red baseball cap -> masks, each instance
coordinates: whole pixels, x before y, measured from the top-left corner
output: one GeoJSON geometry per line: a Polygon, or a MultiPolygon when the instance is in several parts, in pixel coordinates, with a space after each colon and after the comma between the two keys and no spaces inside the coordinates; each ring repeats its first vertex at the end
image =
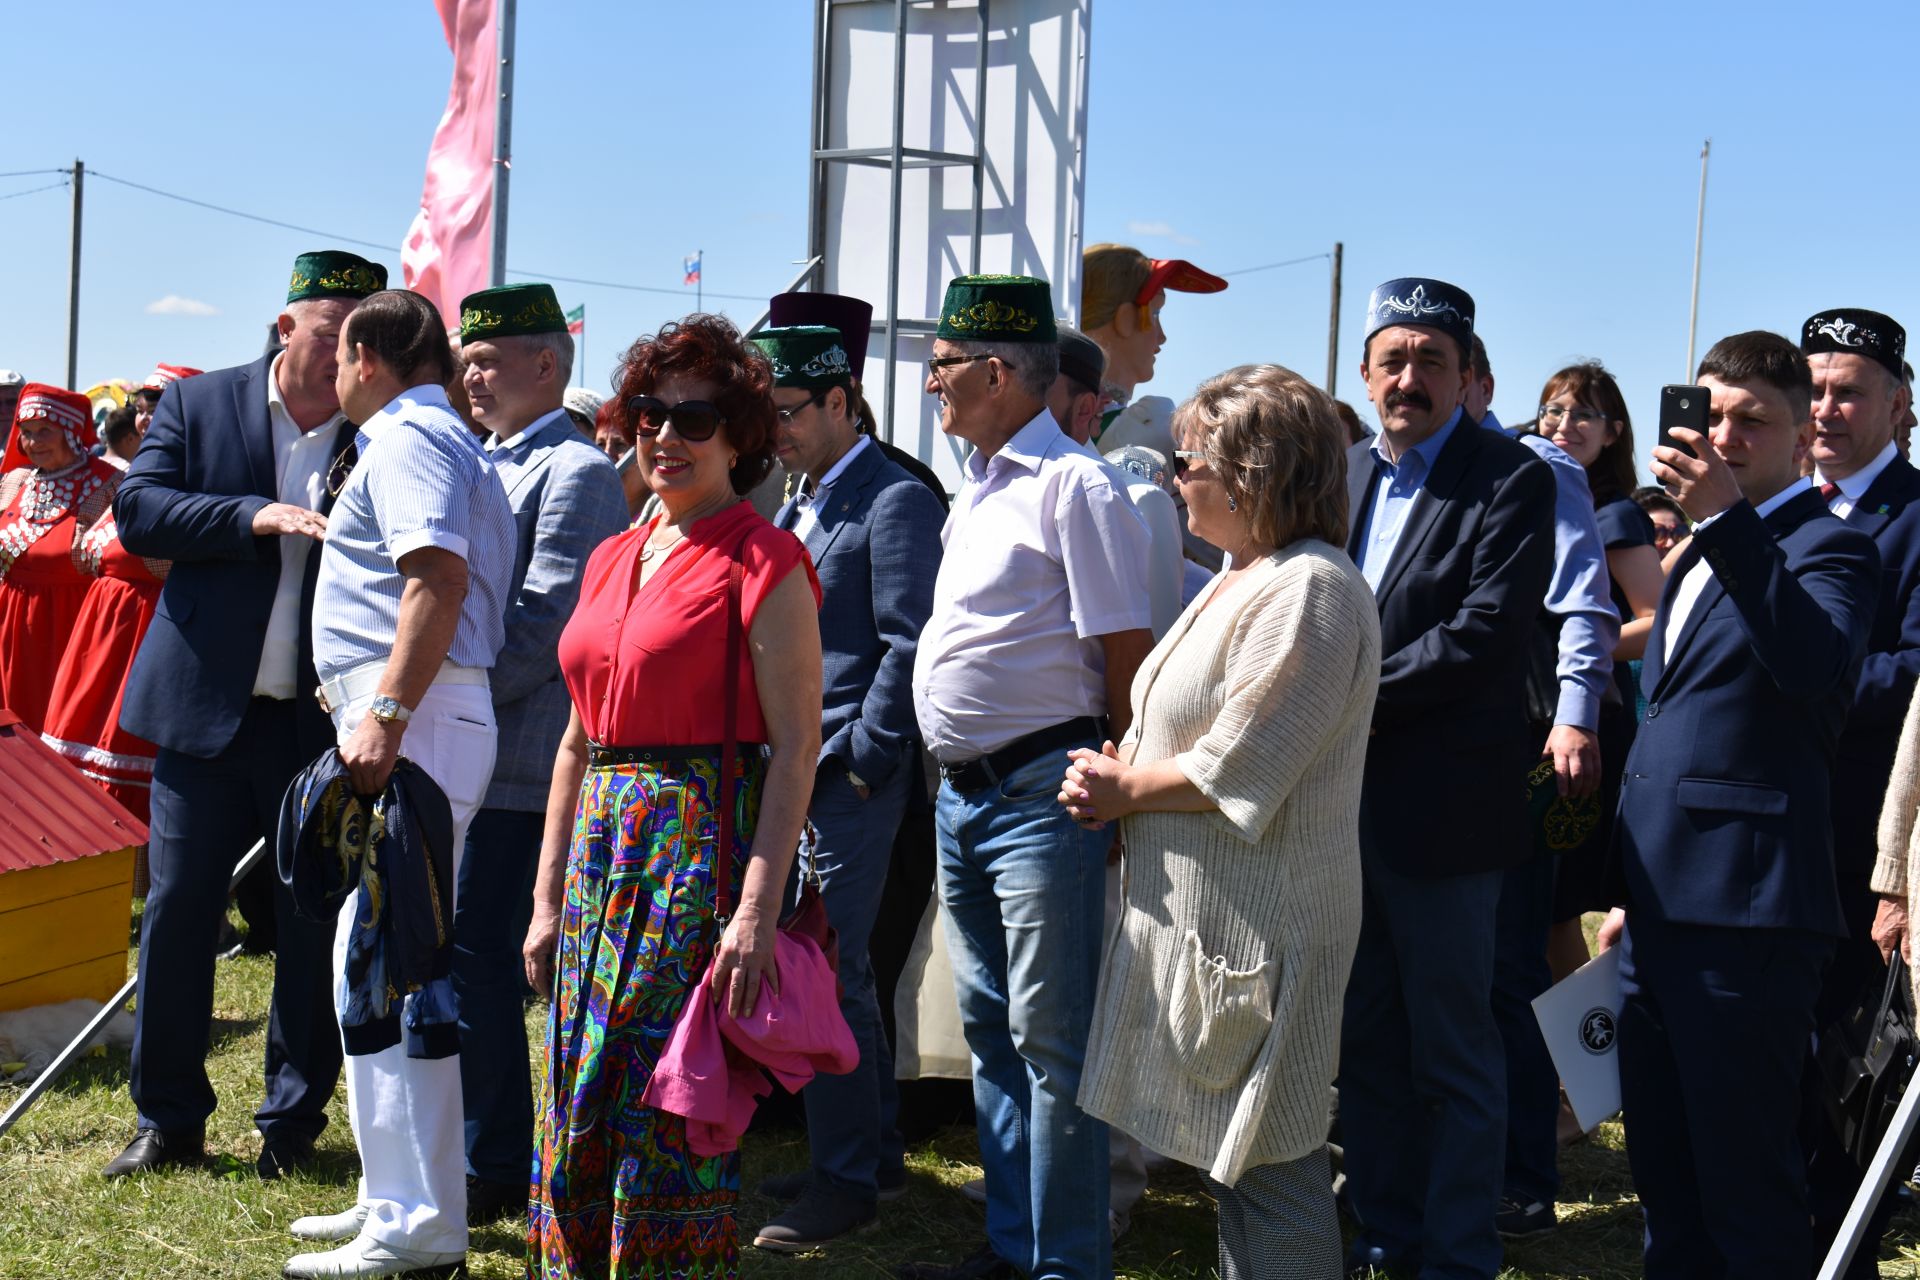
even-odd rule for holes
{"type": "Polygon", "coordinates": [[[1212,293],[1226,290],[1229,281],[1200,269],[1188,260],[1172,259],[1168,260],[1151,260],[1150,272],[1134,301],[1139,305],[1145,305],[1161,290],[1202,293],[1212,293]]]}

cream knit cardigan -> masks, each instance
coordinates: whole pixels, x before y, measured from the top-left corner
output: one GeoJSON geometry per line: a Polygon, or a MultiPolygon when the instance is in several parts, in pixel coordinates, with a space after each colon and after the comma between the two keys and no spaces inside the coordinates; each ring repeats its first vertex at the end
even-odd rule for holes
{"type": "MultiPolygon", "coordinates": [[[[1910,902],[1913,889],[1920,886],[1920,841],[1916,841],[1916,818],[1920,816],[1920,689],[1908,708],[1879,821],[1878,836],[1878,855],[1870,887],[1878,894],[1909,899],[1910,917],[1920,905],[1910,902]]],[[[1920,967],[1914,969],[1916,1003],[1920,1005],[1920,967]]]]}
{"type": "Polygon", "coordinates": [[[1131,689],[1138,763],[1175,757],[1187,778],[1218,806],[1208,812],[1137,814],[1122,820],[1126,848],[1124,912],[1108,948],[1079,1095],[1082,1107],[1160,1152],[1205,1169],[1227,1186],[1256,1165],[1301,1158],[1327,1140],[1343,995],[1360,924],[1359,794],[1381,662],[1374,596],[1344,553],[1318,541],[1301,541],[1253,565],[1216,604],[1219,578],[1190,606],[1144,662],[1131,689]]]}

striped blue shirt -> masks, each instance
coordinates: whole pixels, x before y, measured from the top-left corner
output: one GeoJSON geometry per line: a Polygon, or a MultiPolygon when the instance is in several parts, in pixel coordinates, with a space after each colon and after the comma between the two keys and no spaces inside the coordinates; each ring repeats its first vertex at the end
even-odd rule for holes
{"type": "Polygon", "coordinates": [[[323,681],[370,663],[387,661],[394,646],[405,579],[396,563],[410,552],[432,546],[452,552],[467,561],[470,582],[448,658],[461,666],[491,668],[504,642],[504,612],[510,596],[516,525],[500,479],[478,442],[451,407],[442,388],[428,384],[410,388],[361,426],[357,439],[359,458],[329,514],[314,607],[314,644],[317,673],[323,681]]]}

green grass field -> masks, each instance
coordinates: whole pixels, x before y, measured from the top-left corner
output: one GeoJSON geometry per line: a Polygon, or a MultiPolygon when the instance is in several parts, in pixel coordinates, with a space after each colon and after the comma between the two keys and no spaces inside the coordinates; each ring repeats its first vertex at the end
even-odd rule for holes
{"type": "MultiPolygon", "coordinates": [[[[201,1170],[108,1183],[97,1172],[133,1134],[125,1054],[88,1057],[0,1142],[0,1280],[271,1278],[296,1247],[284,1228],[295,1216],[344,1209],[353,1196],[357,1166],[340,1097],[336,1097],[318,1168],[302,1178],[264,1184],[254,1176],[251,1113],[258,1097],[271,960],[245,957],[219,965],[210,1071],[222,1103],[209,1124],[209,1146],[218,1159],[201,1170]]],[[[791,1260],[745,1249],[743,1273],[786,1280],[878,1279],[903,1259],[959,1257],[982,1240],[982,1213],[960,1195],[959,1185],[979,1173],[971,1130],[946,1132],[909,1153],[910,1193],[882,1210],[878,1224],[819,1254],[791,1260]]],[[[1548,1236],[1509,1248],[1507,1278],[1638,1277],[1639,1220],[1617,1123],[1563,1156],[1562,1228],[1548,1236]]],[[[1204,1277],[1214,1275],[1213,1214],[1197,1174],[1159,1172],[1129,1234],[1115,1248],[1116,1271],[1130,1277],[1204,1277]]],[[[521,1230],[511,1223],[475,1233],[469,1264],[475,1277],[523,1276],[521,1230]]],[[[797,1132],[749,1136],[743,1185],[806,1163],[805,1139],[797,1132]]],[[[1901,1218],[1880,1267],[1881,1275],[1920,1278],[1920,1214],[1901,1218]]],[[[749,1194],[740,1208],[743,1235],[779,1210],[773,1203],[749,1194]]],[[[0,1087],[0,1111],[18,1092],[0,1087]]]]}

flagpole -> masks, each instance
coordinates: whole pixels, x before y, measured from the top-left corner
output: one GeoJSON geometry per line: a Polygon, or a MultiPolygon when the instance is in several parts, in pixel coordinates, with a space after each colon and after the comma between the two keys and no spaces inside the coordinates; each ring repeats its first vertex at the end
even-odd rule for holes
{"type": "Polygon", "coordinates": [[[587,364],[587,337],[586,310],[584,302],[581,307],[582,316],[580,342],[580,358],[576,366],[577,385],[585,387],[585,368],[587,364]]]}
{"type": "Polygon", "coordinates": [[[696,312],[704,312],[703,295],[704,249],[697,249],[695,258],[696,268],[696,312]]]}
{"type": "Polygon", "coordinates": [[[511,145],[513,59],[516,0],[497,0],[495,13],[498,63],[498,87],[496,109],[496,127],[491,190],[491,252],[490,285],[497,288],[505,283],[511,145]]]}
{"type": "Polygon", "coordinates": [[[1684,376],[1690,383],[1694,377],[1694,360],[1704,221],[1704,206],[1707,184],[1710,138],[1704,141],[1701,153],[1701,175],[1697,211],[1695,251],[1694,255],[1687,350],[1687,366],[1684,376]]]}

